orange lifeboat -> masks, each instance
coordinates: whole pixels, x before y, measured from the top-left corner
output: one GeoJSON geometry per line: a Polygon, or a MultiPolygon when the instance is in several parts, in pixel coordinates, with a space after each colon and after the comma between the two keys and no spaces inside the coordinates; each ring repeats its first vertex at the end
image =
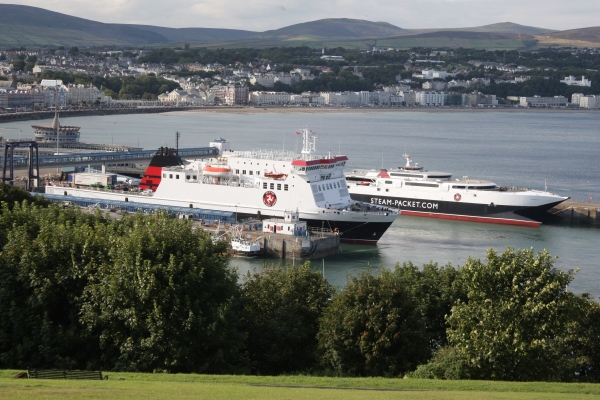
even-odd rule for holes
{"type": "Polygon", "coordinates": [[[272,172],[266,172],[265,170],[264,176],[267,178],[278,179],[282,179],[286,177],[286,175],[282,173],[272,172]]]}
{"type": "Polygon", "coordinates": [[[231,173],[231,168],[227,166],[223,165],[209,165],[207,164],[203,169],[204,176],[205,175],[217,177],[225,177],[230,175],[231,173]]]}

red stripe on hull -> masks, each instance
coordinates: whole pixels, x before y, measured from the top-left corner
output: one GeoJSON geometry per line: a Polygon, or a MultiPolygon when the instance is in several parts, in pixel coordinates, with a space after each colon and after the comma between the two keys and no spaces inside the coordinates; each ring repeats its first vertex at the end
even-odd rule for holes
{"type": "Polygon", "coordinates": [[[354,239],[341,239],[340,237],[340,242],[345,243],[353,244],[368,245],[377,245],[378,240],[374,240],[354,239]]]}
{"type": "Polygon", "coordinates": [[[523,220],[499,218],[476,216],[457,215],[449,214],[424,213],[406,210],[402,210],[400,215],[405,215],[423,217],[437,218],[441,219],[456,220],[474,222],[490,223],[506,225],[510,225],[532,227],[539,227],[542,223],[537,221],[529,220],[523,220]]]}

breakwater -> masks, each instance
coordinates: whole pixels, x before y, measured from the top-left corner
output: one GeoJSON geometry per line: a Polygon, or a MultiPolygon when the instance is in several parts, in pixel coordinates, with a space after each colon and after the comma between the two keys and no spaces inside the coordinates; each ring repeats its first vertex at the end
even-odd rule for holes
{"type": "Polygon", "coordinates": [[[580,202],[568,200],[561,203],[550,210],[550,214],[560,217],[562,222],[571,223],[576,223],[593,225],[600,224],[600,204],[588,202],[580,202]]]}
{"type": "MultiPolygon", "coordinates": [[[[185,108],[179,107],[134,107],[130,108],[102,108],[80,109],[71,109],[59,110],[60,116],[62,117],[95,116],[110,115],[133,114],[159,113],[183,110],[185,108]]],[[[13,121],[41,120],[54,118],[55,112],[54,110],[48,110],[44,111],[24,112],[10,112],[0,113],[0,123],[13,121]]]]}

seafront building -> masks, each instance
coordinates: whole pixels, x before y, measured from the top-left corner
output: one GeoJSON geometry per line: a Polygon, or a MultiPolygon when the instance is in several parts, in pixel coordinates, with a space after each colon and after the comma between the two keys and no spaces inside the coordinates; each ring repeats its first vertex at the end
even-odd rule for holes
{"type": "Polygon", "coordinates": [[[537,96],[531,97],[519,97],[519,105],[523,107],[536,107],[540,108],[555,107],[565,107],[568,105],[568,101],[566,97],[562,96],[547,97],[537,96]]]}
{"type": "Polygon", "coordinates": [[[589,108],[591,109],[600,108],[600,95],[584,95],[581,93],[575,93],[572,95],[571,102],[574,105],[579,105],[580,108],[589,108]]]}
{"type": "Polygon", "coordinates": [[[67,104],[93,104],[97,102],[104,104],[109,103],[111,100],[110,96],[106,96],[103,91],[91,84],[89,85],[75,84],[70,84],[65,87],[67,98],[67,104]]]}

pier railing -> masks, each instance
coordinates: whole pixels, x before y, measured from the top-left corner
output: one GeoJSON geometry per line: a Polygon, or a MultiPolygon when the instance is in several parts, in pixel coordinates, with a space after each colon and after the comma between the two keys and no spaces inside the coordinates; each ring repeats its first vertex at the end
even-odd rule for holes
{"type": "MultiPolygon", "coordinates": [[[[139,150],[135,151],[111,152],[78,153],[57,155],[39,155],[39,166],[55,165],[98,163],[113,162],[133,160],[150,159],[154,156],[157,150],[139,150]]],[[[203,147],[199,148],[195,148],[179,149],[178,153],[180,157],[190,157],[199,156],[218,155],[218,149],[214,147],[203,147]]],[[[13,164],[16,167],[28,166],[29,162],[28,157],[14,157],[13,164]]],[[[3,157],[0,156],[0,163],[3,163],[3,157]]]]}

